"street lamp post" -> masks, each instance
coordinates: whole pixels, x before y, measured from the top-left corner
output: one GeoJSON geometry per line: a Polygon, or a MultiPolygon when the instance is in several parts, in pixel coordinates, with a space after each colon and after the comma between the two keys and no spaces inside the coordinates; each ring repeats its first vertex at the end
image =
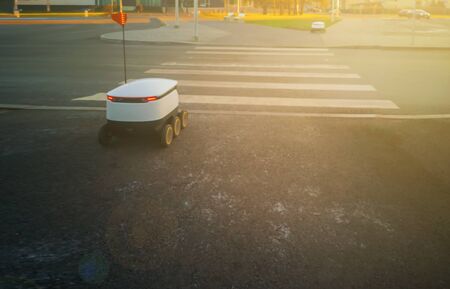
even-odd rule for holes
{"type": "Polygon", "coordinates": [[[331,0],[331,21],[334,22],[335,20],[335,0],[331,0]]]}
{"type": "Polygon", "coordinates": [[[336,8],[335,6],[336,10],[336,14],[339,19],[340,15],[340,0],[336,0],[336,8]]]}
{"type": "Polygon", "coordinates": [[[412,0],[414,1],[414,6],[412,24],[412,30],[411,45],[414,45],[415,43],[415,37],[416,21],[416,16],[417,2],[416,0],[412,0]]]}
{"type": "Polygon", "coordinates": [[[175,28],[178,28],[179,26],[179,0],[175,0],[175,19],[176,17],[175,22],[175,28]]]}
{"type": "Polygon", "coordinates": [[[198,41],[199,40],[198,31],[198,0],[194,0],[194,41],[198,41]]]}
{"type": "Polygon", "coordinates": [[[18,0],[14,0],[13,12],[14,16],[19,17],[20,17],[18,6],[18,0]]]}

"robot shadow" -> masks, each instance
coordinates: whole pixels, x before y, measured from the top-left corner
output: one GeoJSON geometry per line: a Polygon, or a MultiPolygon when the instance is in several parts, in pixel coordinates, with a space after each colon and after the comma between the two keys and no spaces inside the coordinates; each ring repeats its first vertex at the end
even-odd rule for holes
{"type": "Polygon", "coordinates": [[[145,151],[152,150],[164,150],[164,147],[161,146],[161,139],[160,135],[156,132],[151,133],[131,132],[121,132],[114,136],[112,143],[107,146],[103,146],[103,149],[118,150],[141,150],[145,151]]]}

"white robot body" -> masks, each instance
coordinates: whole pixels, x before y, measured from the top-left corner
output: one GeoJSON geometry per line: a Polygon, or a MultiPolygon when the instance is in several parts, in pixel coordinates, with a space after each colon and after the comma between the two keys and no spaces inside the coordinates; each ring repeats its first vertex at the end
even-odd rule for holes
{"type": "Polygon", "coordinates": [[[137,80],[123,85],[112,90],[107,93],[107,112],[106,117],[108,121],[115,122],[154,122],[165,118],[178,109],[179,103],[178,93],[176,89],[177,82],[173,80],[154,78],[137,80]]]}
{"type": "Polygon", "coordinates": [[[177,90],[177,81],[168,79],[154,78],[147,78],[133,81],[115,88],[107,93],[106,108],[106,115],[107,123],[103,125],[99,132],[98,137],[99,143],[105,146],[112,144],[119,135],[125,132],[133,131],[146,133],[152,130],[160,133],[162,146],[168,147],[172,142],[188,124],[188,112],[184,110],[179,111],[179,98],[177,90]]]}

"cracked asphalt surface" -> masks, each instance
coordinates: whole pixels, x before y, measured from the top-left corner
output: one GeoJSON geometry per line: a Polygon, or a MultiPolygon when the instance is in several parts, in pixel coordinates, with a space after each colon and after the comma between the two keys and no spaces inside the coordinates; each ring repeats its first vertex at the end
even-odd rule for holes
{"type": "MultiPolygon", "coordinates": [[[[97,144],[97,132],[105,120],[105,111],[60,111],[0,110],[0,288],[193,288],[266,288],[450,288],[450,140],[449,119],[420,120],[311,118],[282,115],[215,115],[212,110],[242,110],[257,112],[263,108],[191,104],[183,107],[210,114],[192,114],[190,125],[169,149],[161,149],[155,136],[131,135],[124,137],[113,147],[106,149],[97,144]]],[[[121,30],[117,25],[30,26],[2,27],[0,38],[9,40],[0,43],[0,97],[3,104],[22,104],[101,107],[105,102],[77,101],[72,99],[106,91],[122,80],[122,44],[99,41],[99,34],[121,30]]],[[[320,63],[349,65],[353,72],[360,74],[362,83],[373,84],[377,90],[370,98],[390,99],[400,106],[398,114],[431,114],[449,113],[448,51],[336,49],[334,58],[322,59],[320,63]]],[[[316,63],[318,59],[302,58],[220,57],[190,56],[185,53],[193,46],[136,45],[130,43],[127,47],[129,78],[143,78],[147,70],[168,61],[241,62],[249,64],[316,63]]],[[[303,95],[287,91],[272,95],[263,90],[242,91],[231,87],[226,92],[238,96],[331,97],[321,91],[303,95]]],[[[375,113],[371,110],[296,108],[270,107],[271,112],[314,112],[375,113]]],[[[183,94],[215,94],[217,89],[179,88],[183,94]]],[[[207,79],[250,81],[252,78],[211,76],[207,79]]],[[[357,94],[334,92],[332,97],[361,97],[357,94]]],[[[156,27],[154,22],[146,25],[132,24],[129,29],[156,27]]],[[[188,75],[187,79],[198,80],[199,76],[188,75]]],[[[267,77],[258,81],[280,81],[267,77]]]]}
{"type": "Polygon", "coordinates": [[[450,152],[449,120],[374,120],[212,115],[192,114],[191,124],[169,149],[161,149],[153,137],[133,136],[122,139],[114,148],[106,149],[97,144],[96,134],[104,119],[104,112],[1,111],[0,116],[0,199],[0,267],[2,288],[449,288],[450,152]]]}

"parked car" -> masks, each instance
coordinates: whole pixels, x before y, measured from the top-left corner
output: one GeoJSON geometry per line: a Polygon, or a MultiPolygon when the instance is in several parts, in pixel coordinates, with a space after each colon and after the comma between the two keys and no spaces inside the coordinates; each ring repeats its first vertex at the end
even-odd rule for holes
{"type": "Polygon", "coordinates": [[[313,21],[311,25],[311,32],[325,32],[326,28],[326,26],[324,22],[322,21],[313,21]]]}
{"type": "Polygon", "coordinates": [[[414,16],[419,19],[421,18],[426,19],[430,19],[431,15],[430,13],[424,10],[420,9],[403,9],[399,11],[398,15],[402,17],[404,17],[413,18],[414,16]]]}

